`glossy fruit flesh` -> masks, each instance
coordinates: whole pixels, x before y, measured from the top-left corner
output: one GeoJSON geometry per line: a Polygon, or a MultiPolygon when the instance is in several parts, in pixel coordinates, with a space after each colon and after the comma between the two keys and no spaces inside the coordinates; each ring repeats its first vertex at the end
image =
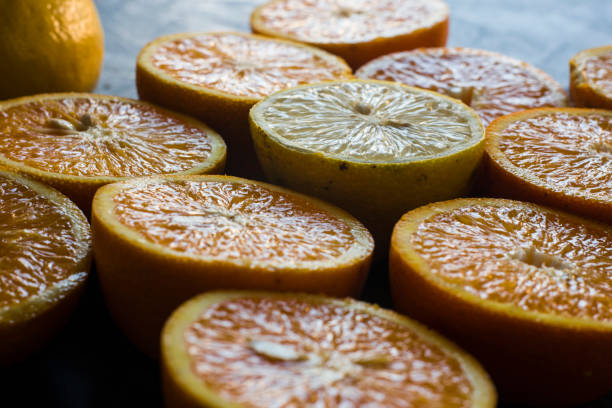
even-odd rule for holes
{"type": "Polygon", "coordinates": [[[205,130],[149,105],[110,98],[79,96],[50,97],[19,104],[10,105],[0,111],[0,128],[4,129],[0,137],[0,155],[12,161],[21,163],[39,170],[67,175],[91,177],[107,176],[116,177],[174,173],[188,170],[205,161],[211,154],[213,147],[210,137],[205,130]]]}
{"type": "Polygon", "coordinates": [[[83,242],[79,241],[74,229],[74,221],[65,209],[60,208],[57,204],[25,185],[0,174],[0,311],[44,292],[53,286],[69,280],[76,282],[83,281],[86,275],[86,271],[75,273],[74,269],[76,264],[82,261],[84,248],[83,242]]]}
{"type": "Polygon", "coordinates": [[[369,163],[395,163],[425,160],[456,152],[478,143],[481,135],[477,131],[471,115],[466,107],[429,93],[388,83],[379,82],[349,81],[306,87],[276,95],[254,108],[253,113],[266,130],[282,143],[293,148],[318,153],[340,159],[369,163]]]}
{"type": "Polygon", "coordinates": [[[227,33],[213,33],[177,38],[160,44],[151,56],[151,64],[156,68],[176,79],[187,84],[203,87],[235,96],[258,99],[285,88],[307,83],[349,77],[351,73],[347,66],[339,60],[318,54],[311,49],[284,42],[275,41],[261,37],[246,36],[227,33]]]}
{"type": "Polygon", "coordinates": [[[433,275],[454,289],[492,302],[512,305],[525,311],[542,313],[588,320],[612,321],[612,288],[609,283],[612,272],[612,231],[604,228],[585,225],[568,217],[526,205],[500,206],[475,205],[446,211],[424,220],[410,238],[411,245],[427,265],[433,275]]]}
{"type": "Polygon", "coordinates": [[[597,56],[587,59],[584,63],[584,67],[583,72],[586,78],[604,93],[612,97],[612,49],[607,52],[597,56]]]}
{"type": "Polygon", "coordinates": [[[480,116],[485,126],[497,117],[525,109],[549,106],[567,106],[567,98],[561,86],[545,73],[518,60],[499,54],[484,51],[458,48],[431,48],[393,54],[381,57],[360,68],[356,73],[357,78],[388,80],[435,91],[461,100],[473,108],[480,116]]]}
{"type": "Polygon", "coordinates": [[[448,10],[444,2],[437,0],[359,0],[347,1],[325,0],[289,0],[272,2],[259,10],[260,24],[269,30],[287,35],[311,43],[343,43],[347,44],[370,41],[383,37],[391,37],[404,34],[435,25],[446,18],[448,10]]]}
{"type": "Polygon", "coordinates": [[[177,181],[173,183],[157,183],[125,190],[114,197],[115,213],[121,223],[136,231],[150,242],[181,252],[219,259],[263,261],[277,261],[281,263],[328,260],[341,257],[355,242],[351,227],[339,219],[308,202],[255,184],[226,183],[217,181],[177,181]]]}
{"type": "Polygon", "coordinates": [[[609,200],[612,195],[612,128],[612,115],[604,115],[602,111],[597,112],[579,111],[558,112],[542,111],[542,113],[519,119],[508,124],[500,132],[496,132],[496,144],[511,168],[524,173],[527,178],[534,179],[550,188],[574,196],[604,200],[609,200]]]}
{"type": "Polygon", "coordinates": [[[335,304],[285,298],[273,299],[244,297],[232,299],[216,304],[204,311],[199,318],[188,326],[184,334],[185,345],[193,372],[208,386],[228,401],[237,402],[246,407],[297,406],[320,406],[334,407],[375,405],[389,407],[470,407],[473,388],[460,362],[440,348],[400,324],[364,311],[335,304]]]}

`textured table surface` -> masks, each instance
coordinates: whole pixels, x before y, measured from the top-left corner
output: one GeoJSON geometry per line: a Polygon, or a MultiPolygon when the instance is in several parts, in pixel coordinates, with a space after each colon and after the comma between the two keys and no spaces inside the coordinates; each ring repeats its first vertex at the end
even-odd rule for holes
{"type": "MultiPolygon", "coordinates": [[[[64,407],[162,407],[157,364],[143,356],[117,331],[103,306],[94,277],[77,312],[68,325],[44,350],[23,363],[9,370],[0,371],[0,407],[64,407]]],[[[449,45],[486,49],[501,52],[526,61],[548,72],[567,88],[568,81],[568,60],[581,49],[612,43],[612,0],[447,0],[451,8],[451,25],[449,45]]],[[[106,51],[103,72],[97,89],[98,93],[135,97],[134,69],[137,52],[149,41],[161,35],[179,32],[225,30],[249,31],[249,13],[261,1],[235,0],[96,0],[105,31],[106,51]]],[[[389,306],[386,277],[386,263],[374,265],[364,298],[389,306]]],[[[612,408],[612,396],[583,407],[612,408]]]]}

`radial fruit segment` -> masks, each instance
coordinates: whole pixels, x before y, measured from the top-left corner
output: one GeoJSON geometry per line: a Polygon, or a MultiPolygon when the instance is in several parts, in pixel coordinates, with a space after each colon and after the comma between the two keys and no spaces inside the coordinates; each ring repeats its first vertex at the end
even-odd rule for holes
{"type": "Polygon", "coordinates": [[[474,353],[491,373],[504,397],[524,402],[553,404],[585,401],[610,389],[612,382],[604,372],[612,367],[612,360],[608,352],[612,342],[612,230],[606,226],[550,209],[516,201],[489,199],[462,199],[428,205],[407,213],[396,225],[392,239],[390,269],[394,302],[399,310],[432,325],[474,353]]]}
{"type": "Polygon", "coordinates": [[[512,197],[521,198],[563,208],[612,223],[612,169],[610,163],[612,156],[612,112],[604,110],[567,109],[540,109],[517,113],[497,120],[487,130],[486,150],[488,155],[489,188],[493,193],[512,197]]]}
{"type": "Polygon", "coordinates": [[[248,136],[248,109],[263,97],[282,89],[308,83],[352,77],[352,71],[343,60],[321,50],[295,43],[246,34],[228,32],[224,33],[201,33],[179,34],[162,37],[145,46],[138,57],[137,70],[137,83],[139,95],[143,98],[198,117],[221,132],[228,142],[230,163],[228,169],[230,173],[251,177],[257,175],[258,166],[248,136]]]}
{"type": "Polygon", "coordinates": [[[230,33],[213,33],[175,37],[159,44],[150,57],[151,64],[154,68],[179,81],[195,86],[199,86],[234,96],[255,99],[259,99],[282,89],[307,83],[340,78],[350,76],[350,70],[339,60],[325,54],[313,52],[312,48],[301,47],[287,42],[282,42],[264,38],[230,33]]]}
{"type": "Polygon", "coordinates": [[[536,107],[560,107],[568,105],[567,97],[562,86],[546,73],[522,61],[496,53],[480,50],[461,48],[428,48],[382,56],[361,67],[356,73],[357,77],[367,79],[390,80],[421,88],[432,90],[461,100],[475,110],[479,115],[485,127],[495,118],[514,112],[536,107]]]}
{"type": "Polygon", "coordinates": [[[259,185],[231,183],[220,181],[203,182],[199,181],[179,181],[125,190],[114,197],[116,216],[122,224],[137,231],[150,242],[176,251],[218,259],[240,261],[246,259],[255,262],[292,262],[322,261],[340,257],[354,245],[356,241],[350,226],[325,211],[321,211],[308,202],[259,185]]]}
{"type": "Polygon", "coordinates": [[[101,185],[124,178],[160,174],[185,173],[199,173],[222,170],[226,146],[216,133],[201,123],[142,102],[115,97],[86,94],[48,94],[8,101],[0,104],[0,126],[3,130],[0,140],[0,164],[15,170],[38,178],[62,190],[81,205],[89,207],[94,190],[101,185]]]}
{"type": "Polygon", "coordinates": [[[219,176],[182,178],[150,179],[111,185],[100,190],[94,201],[92,222],[94,229],[96,261],[103,291],[109,306],[119,324],[133,341],[150,354],[157,354],[157,340],[163,322],[174,308],[189,297],[206,290],[221,288],[256,288],[274,290],[299,290],[345,296],[359,294],[367,273],[373,248],[373,241],[369,233],[359,222],[343,211],[324,203],[277,187],[236,178],[219,176]]]}
{"type": "Polygon", "coordinates": [[[83,215],[72,202],[54,190],[10,173],[0,171],[0,364],[15,361],[42,345],[62,324],[72,310],[89,272],[89,259],[91,239],[89,227],[83,215]]]}
{"type": "Polygon", "coordinates": [[[612,46],[607,46],[589,49],[580,52],[570,60],[570,92],[574,103],[579,106],[598,108],[612,109],[612,46]]]}
{"type": "Polygon", "coordinates": [[[440,407],[494,407],[495,391],[486,374],[473,359],[442,338],[408,319],[360,302],[302,295],[276,295],[268,293],[214,292],[196,298],[181,306],[167,322],[162,337],[162,349],[165,393],[168,406],[218,407],[233,404],[240,407],[301,406],[377,406],[394,407],[417,406],[440,407]]]}
{"type": "Polygon", "coordinates": [[[275,0],[258,7],[251,16],[251,26],[256,33],[285,38],[315,45],[341,56],[355,68],[377,56],[397,51],[427,46],[441,46],[445,44],[448,32],[449,9],[442,0],[359,0],[353,1],[331,0],[275,0]]]}
{"type": "Polygon", "coordinates": [[[453,197],[466,191],[472,173],[476,167],[482,153],[483,131],[479,119],[473,111],[462,103],[435,93],[388,82],[376,81],[338,81],[290,89],[273,95],[256,105],[251,112],[252,132],[257,153],[268,178],[272,181],[326,199],[346,209],[366,224],[383,247],[387,245],[393,223],[407,210],[431,201],[453,197]]]}

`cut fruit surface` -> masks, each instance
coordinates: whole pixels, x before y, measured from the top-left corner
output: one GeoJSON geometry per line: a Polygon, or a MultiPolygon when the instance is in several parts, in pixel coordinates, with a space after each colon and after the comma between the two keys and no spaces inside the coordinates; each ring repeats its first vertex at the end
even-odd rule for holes
{"type": "Polygon", "coordinates": [[[449,11],[447,6],[442,0],[361,0],[353,1],[331,0],[274,0],[260,6],[251,14],[251,26],[253,31],[266,35],[285,38],[317,46],[342,57],[354,68],[378,56],[398,51],[429,46],[443,46],[447,40],[449,11]]]}
{"type": "Polygon", "coordinates": [[[448,341],[407,318],[371,305],[351,300],[336,300],[326,297],[291,294],[285,295],[256,292],[213,292],[194,298],[176,310],[166,324],[162,336],[162,357],[165,396],[168,406],[218,407],[323,406],[329,407],[360,406],[495,407],[495,391],[486,374],[474,360],[448,341]]]}
{"type": "Polygon", "coordinates": [[[252,132],[257,153],[268,178],[272,181],[328,200],[346,209],[363,221],[383,247],[388,243],[392,225],[407,210],[431,201],[453,197],[466,191],[471,176],[482,154],[483,132],[479,119],[474,112],[462,103],[439,94],[389,82],[375,81],[337,81],[300,87],[276,93],[256,105],[251,112],[252,132]]]}
{"type": "Polygon", "coordinates": [[[137,70],[137,83],[139,95],[143,98],[198,117],[221,132],[229,143],[229,157],[234,166],[228,164],[228,169],[232,174],[255,169],[257,164],[251,148],[248,136],[248,111],[252,105],[266,96],[282,89],[308,83],[352,77],[352,72],[343,60],[321,50],[295,43],[246,34],[229,33],[197,33],[172,35],[159,38],[145,46],[138,57],[137,70]]]}
{"type": "Polygon", "coordinates": [[[570,92],[572,99],[576,106],[598,108],[612,109],[612,46],[607,46],[589,49],[582,51],[573,57],[570,61],[570,92]]]}
{"type": "Polygon", "coordinates": [[[89,272],[91,245],[91,234],[89,226],[81,211],[68,199],[52,189],[14,174],[0,171],[0,364],[16,361],[44,344],[64,322],[75,305],[89,272]]]}
{"type": "Polygon", "coordinates": [[[390,270],[394,303],[398,309],[445,333],[477,356],[492,375],[503,398],[528,403],[568,404],[586,401],[608,391],[612,384],[606,374],[612,366],[608,351],[612,344],[612,231],[605,225],[532,204],[498,199],[460,199],[428,205],[405,214],[395,227],[391,243],[390,270]]]}
{"type": "Polygon", "coordinates": [[[565,108],[561,109],[543,108],[516,113],[496,120],[487,130],[486,153],[489,190],[495,194],[537,202],[566,209],[590,217],[612,222],[612,117],[612,112],[604,110],[578,109],[565,108]]]}
{"type": "Polygon", "coordinates": [[[560,107],[568,105],[567,97],[562,86],[546,73],[522,61],[493,52],[463,48],[428,48],[382,56],[361,67],[356,73],[358,78],[396,81],[409,85],[438,92],[461,100],[475,110],[479,115],[485,127],[495,118],[514,112],[536,107],[560,107]]]}
{"type": "Polygon", "coordinates": [[[133,341],[150,354],[155,355],[158,335],[164,320],[176,306],[189,297],[206,290],[221,288],[256,288],[274,290],[299,290],[343,296],[359,294],[368,270],[373,246],[371,235],[359,222],[343,211],[322,202],[273,186],[231,177],[210,177],[150,179],[112,185],[100,190],[94,201],[92,222],[94,229],[96,261],[103,291],[109,306],[119,324],[133,341]]]}
{"type": "Polygon", "coordinates": [[[125,178],[160,174],[189,173],[196,174],[222,171],[225,158],[225,145],[219,135],[198,121],[156,107],[147,103],[116,97],[87,94],[49,94],[11,100],[0,104],[0,127],[4,130],[0,136],[0,165],[41,180],[61,190],[88,212],[93,195],[99,186],[125,178]]]}

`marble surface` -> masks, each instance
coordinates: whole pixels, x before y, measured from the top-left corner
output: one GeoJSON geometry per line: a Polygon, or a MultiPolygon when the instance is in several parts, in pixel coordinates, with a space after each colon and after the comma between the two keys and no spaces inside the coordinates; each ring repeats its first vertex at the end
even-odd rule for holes
{"type": "MultiPolygon", "coordinates": [[[[80,408],[85,407],[162,407],[158,365],[142,355],[124,338],[111,321],[103,305],[94,275],[81,305],[67,327],[41,352],[11,369],[0,370],[0,407],[80,408]]],[[[567,87],[569,58],[582,49],[612,43],[612,0],[447,0],[451,8],[451,28],[448,45],[494,50],[522,59],[546,71],[567,87]]],[[[96,92],[136,98],[134,79],[135,59],[141,47],[158,36],[178,32],[224,30],[249,31],[248,19],[251,9],[262,1],[234,0],[96,0],[105,31],[106,51],[103,72],[96,92]]],[[[386,277],[386,263],[375,265],[364,298],[388,306],[389,302],[386,277]]],[[[611,396],[586,405],[582,408],[612,408],[611,396]]]]}

